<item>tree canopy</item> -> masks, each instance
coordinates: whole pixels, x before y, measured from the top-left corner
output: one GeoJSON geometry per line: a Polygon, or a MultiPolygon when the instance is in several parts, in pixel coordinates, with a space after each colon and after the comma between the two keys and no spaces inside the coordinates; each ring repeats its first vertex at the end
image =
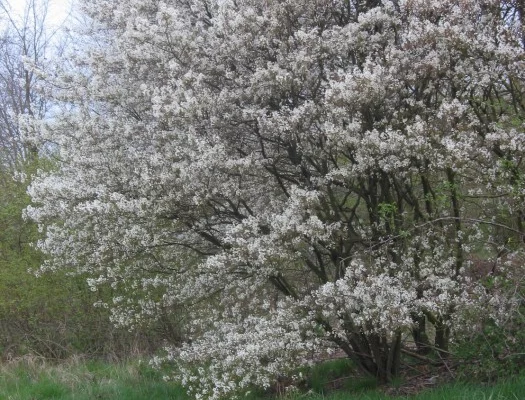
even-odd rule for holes
{"type": "Polygon", "coordinates": [[[317,349],[341,349],[367,372],[387,381],[397,374],[404,337],[411,334],[418,351],[433,347],[444,353],[451,337],[478,323],[483,313],[503,317],[513,303],[508,289],[522,272],[524,221],[524,50],[522,8],[519,2],[463,0],[169,0],[83,0],[90,24],[82,27],[86,38],[74,56],[75,69],[56,67],[46,89],[69,109],[49,123],[36,125],[30,140],[55,142],[60,168],[37,176],[29,191],[35,204],[26,211],[46,233],[38,246],[50,257],[42,269],[67,269],[89,274],[93,290],[104,284],[120,289],[110,306],[115,323],[129,325],[183,305],[191,317],[186,328],[191,340],[183,346],[171,348],[164,360],[177,364],[176,375],[198,397],[219,398],[255,385],[268,386],[273,379],[307,362],[317,349]],[[428,323],[436,329],[432,342],[426,335],[428,323]]]}

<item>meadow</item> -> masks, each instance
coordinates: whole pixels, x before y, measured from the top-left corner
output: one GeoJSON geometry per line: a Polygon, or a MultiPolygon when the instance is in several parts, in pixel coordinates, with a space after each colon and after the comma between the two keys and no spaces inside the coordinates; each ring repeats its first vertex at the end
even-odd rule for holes
{"type": "MultiPolygon", "coordinates": [[[[58,363],[53,363],[32,357],[25,357],[0,364],[0,399],[11,400],[42,400],[46,399],[67,400],[90,400],[94,399],[123,400],[190,400],[182,388],[175,383],[164,380],[161,372],[151,368],[146,361],[132,361],[113,363],[76,358],[58,363]]],[[[344,375],[349,372],[341,361],[333,361],[316,366],[309,373],[305,387],[295,392],[277,393],[276,387],[267,392],[255,392],[241,398],[249,400],[267,400],[274,399],[297,400],[301,399],[318,400],[403,400],[520,400],[525,398],[525,375],[511,377],[489,385],[479,383],[457,382],[431,387],[421,386],[417,388],[417,394],[394,395],[396,387],[403,389],[403,381],[387,389],[377,386],[373,380],[344,375]],[[327,389],[327,384],[336,380],[342,383],[338,388],[327,389]]]]}

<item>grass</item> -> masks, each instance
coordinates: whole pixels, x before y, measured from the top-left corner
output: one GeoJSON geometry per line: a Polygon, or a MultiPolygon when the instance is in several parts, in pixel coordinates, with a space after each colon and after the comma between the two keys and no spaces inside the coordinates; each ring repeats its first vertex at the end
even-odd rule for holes
{"type": "MultiPolygon", "coordinates": [[[[0,400],[43,400],[47,399],[66,400],[91,400],[95,399],[120,400],[172,400],[190,400],[183,390],[175,384],[163,381],[160,373],[143,363],[133,362],[118,364],[110,364],[98,361],[75,360],[60,364],[52,364],[29,358],[25,358],[18,361],[0,365],[0,400]]],[[[490,386],[462,383],[451,384],[432,389],[428,389],[415,396],[409,397],[391,397],[384,394],[374,381],[354,378],[340,380],[343,384],[331,385],[350,372],[348,363],[344,360],[326,362],[310,371],[308,384],[311,388],[310,392],[284,395],[283,400],[450,400],[518,400],[525,399],[525,375],[506,380],[490,386]]],[[[271,395],[259,399],[270,400],[271,395]]]]}
{"type": "Polygon", "coordinates": [[[290,398],[294,400],[306,399],[315,400],[346,400],[350,399],[355,400],[521,400],[525,399],[525,375],[513,377],[490,386],[485,386],[480,384],[466,383],[457,383],[445,385],[432,389],[428,389],[414,396],[389,396],[381,392],[377,387],[361,388],[356,392],[347,390],[334,392],[327,395],[299,395],[290,398]]]}
{"type": "Polygon", "coordinates": [[[377,388],[377,383],[375,379],[371,378],[350,379],[355,371],[355,367],[351,361],[347,358],[341,358],[327,361],[314,367],[306,375],[308,376],[307,383],[314,393],[323,394],[324,392],[337,389],[355,393],[372,390],[377,388]]]}
{"type": "Polygon", "coordinates": [[[75,360],[62,364],[51,364],[32,359],[26,358],[0,367],[0,400],[42,400],[46,399],[67,400],[91,400],[95,399],[122,400],[149,400],[153,399],[166,400],[171,399],[184,400],[188,399],[183,389],[179,386],[169,382],[164,382],[160,373],[143,364],[138,362],[118,364],[110,364],[98,361],[84,361],[75,360]]]}

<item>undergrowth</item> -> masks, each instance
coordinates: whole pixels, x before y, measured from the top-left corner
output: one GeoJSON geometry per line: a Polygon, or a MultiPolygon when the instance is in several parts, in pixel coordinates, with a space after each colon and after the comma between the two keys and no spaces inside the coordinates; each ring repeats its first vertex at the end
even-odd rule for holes
{"type": "Polygon", "coordinates": [[[120,400],[147,400],[156,399],[163,400],[172,399],[183,400],[188,398],[182,388],[172,383],[163,381],[162,374],[141,361],[113,364],[97,361],[74,359],[59,364],[51,363],[38,359],[25,357],[0,366],[0,399],[19,400],[42,400],[46,399],[69,400],[88,400],[97,399],[120,400]]]}
{"type": "MultiPolygon", "coordinates": [[[[56,364],[47,362],[40,359],[26,357],[0,365],[0,399],[13,400],[89,400],[96,399],[119,400],[190,400],[181,387],[171,382],[165,382],[162,378],[162,373],[151,368],[147,362],[136,361],[119,363],[109,363],[98,361],[75,359],[56,364]]],[[[347,360],[342,359],[325,362],[308,371],[306,387],[299,391],[288,391],[278,395],[269,393],[257,396],[249,396],[249,400],[268,400],[278,398],[285,400],[346,400],[350,398],[354,400],[504,400],[518,400],[525,399],[525,375],[520,375],[505,379],[489,386],[467,382],[450,384],[430,389],[426,389],[414,396],[388,396],[385,392],[385,388],[379,387],[374,380],[357,377],[347,360]]]]}

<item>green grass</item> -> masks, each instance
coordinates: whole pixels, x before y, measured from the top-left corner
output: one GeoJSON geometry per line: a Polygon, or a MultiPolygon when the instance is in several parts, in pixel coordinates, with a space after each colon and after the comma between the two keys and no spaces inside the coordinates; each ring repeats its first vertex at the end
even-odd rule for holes
{"type": "Polygon", "coordinates": [[[318,400],[346,400],[350,399],[355,400],[525,400],[525,376],[521,376],[506,380],[491,386],[487,386],[471,384],[463,384],[459,383],[442,386],[434,389],[428,389],[414,396],[387,396],[376,389],[372,389],[355,394],[349,391],[337,392],[324,396],[320,395],[300,395],[289,398],[295,400],[303,399],[318,400]]]}
{"type": "MultiPolygon", "coordinates": [[[[162,380],[161,373],[152,369],[144,363],[134,362],[115,364],[93,361],[78,360],[60,364],[52,364],[29,358],[0,365],[0,400],[43,400],[47,399],[66,400],[151,400],[166,400],[170,399],[189,400],[189,398],[179,386],[162,380]]],[[[417,400],[525,400],[525,375],[505,380],[491,386],[485,386],[478,384],[457,383],[423,391],[415,397],[389,397],[371,380],[352,378],[341,379],[342,384],[331,385],[342,377],[350,375],[350,365],[344,360],[334,360],[323,364],[309,371],[308,384],[312,389],[305,393],[290,394],[282,397],[283,400],[417,400]]],[[[265,396],[258,400],[270,400],[272,396],[265,396]]]]}
{"type": "Polygon", "coordinates": [[[357,393],[374,389],[378,386],[375,379],[371,378],[364,378],[356,379],[351,376],[355,374],[355,367],[351,361],[347,358],[341,358],[327,361],[316,366],[306,373],[308,377],[307,382],[312,391],[321,395],[328,391],[339,389],[357,393]]]}
{"type": "Polygon", "coordinates": [[[163,381],[160,373],[139,362],[119,364],[110,364],[94,361],[81,362],[73,361],[58,365],[45,363],[30,359],[25,359],[15,362],[0,366],[0,400],[42,400],[46,399],[69,400],[91,400],[95,399],[120,400],[149,400],[153,399],[166,400],[170,399],[183,400],[189,399],[180,387],[172,383],[163,381]]]}

